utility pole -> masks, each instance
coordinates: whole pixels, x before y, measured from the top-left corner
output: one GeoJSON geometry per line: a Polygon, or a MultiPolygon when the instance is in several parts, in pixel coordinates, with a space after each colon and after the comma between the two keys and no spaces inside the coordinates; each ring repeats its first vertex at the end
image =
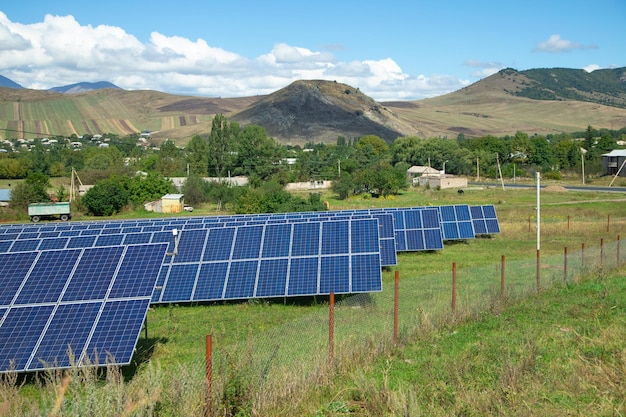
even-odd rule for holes
{"type": "Polygon", "coordinates": [[[584,186],[585,182],[585,178],[584,165],[584,159],[585,155],[587,152],[587,150],[581,147],[580,149],[581,153],[582,174],[582,183],[584,186]]]}
{"type": "Polygon", "coordinates": [[[477,181],[480,181],[480,170],[479,157],[477,157],[477,181]]]}
{"type": "Polygon", "coordinates": [[[500,177],[502,188],[504,191],[505,189],[502,173],[499,159],[499,155],[500,154],[496,153],[497,161],[498,172],[500,177]]]}

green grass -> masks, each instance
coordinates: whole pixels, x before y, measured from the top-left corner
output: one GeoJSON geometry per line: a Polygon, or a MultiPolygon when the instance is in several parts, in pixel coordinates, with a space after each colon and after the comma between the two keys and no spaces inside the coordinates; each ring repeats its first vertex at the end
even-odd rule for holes
{"type": "MultiPolygon", "coordinates": [[[[79,399],[89,387],[118,392],[120,401],[146,405],[144,415],[203,415],[206,335],[212,335],[214,370],[212,411],[220,415],[337,415],[348,410],[354,415],[407,415],[476,415],[503,414],[554,415],[558,406],[573,412],[590,403],[593,389],[603,389],[598,415],[606,415],[619,404],[616,388],[599,384],[603,376],[590,371],[619,372],[620,359],[618,340],[623,340],[624,288],[604,274],[616,265],[617,235],[626,231],[626,207],[616,193],[542,193],[541,296],[536,296],[536,236],[533,223],[528,231],[528,217],[535,215],[535,190],[505,190],[492,188],[459,194],[446,190],[413,190],[393,199],[365,199],[337,200],[329,193],[321,196],[333,209],[463,203],[495,204],[502,229],[501,235],[448,245],[440,252],[399,254],[397,267],[383,270],[383,292],[338,299],[335,323],[335,361],[328,364],[328,310],[326,298],[162,306],[150,309],[147,321],[148,339],[142,333],[132,365],[121,369],[125,382],[116,390],[101,372],[94,386],[74,374],[66,395],[79,399]],[[400,276],[400,341],[392,341],[393,282],[396,269],[400,276]],[[600,381],[581,390],[556,383],[576,380],[570,369],[588,373],[600,381]],[[456,321],[450,311],[452,262],[457,264],[458,300],[456,321]],[[500,297],[501,255],[506,255],[504,305],[500,297]],[[586,339],[573,343],[549,339],[554,336],[574,337],[574,331],[586,339]],[[606,358],[608,362],[584,362],[580,351],[587,344],[583,354],[606,358]],[[139,397],[135,390],[149,378],[151,391],[139,397]],[[570,246],[567,278],[563,270],[563,247],[570,246]],[[599,241],[604,238],[603,265],[599,266],[599,241]],[[589,311],[605,311],[602,320],[589,316],[589,311]],[[592,276],[580,286],[573,283],[582,276],[592,276]],[[585,262],[581,259],[581,243],[586,243],[585,262]],[[577,295],[579,290],[597,291],[588,296],[577,295]],[[556,323],[572,331],[555,331],[556,323]],[[607,342],[608,350],[603,350],[601,341],[607,342]],[[607,232],[607,215],[612,217],[607,232]]],[[[13,398],[14,410],[22,403],[40,402],[43,415],[49,412],[62,380],[58,377],[43,385],[29,379],[13,398]]],[[[212,209],[199,207],[195,214],[212,213],[212,209]]]]}
{"type": "Polygon", "coordinates": [[[536,296],[532,296],[495,314],[482,314],[466,322],[434,329],[424,326],[423,332],[414,335],[404,347],[388,357],[379,359],[365,371],[355,370],[325,396],[327,400],[353,407],[354,415],[421,415],[438,416],[461,415],[532,415],[555,416],[583,414],[589,416],[624,415],[626,395],[623,384],[626,373],[626,351],[623,342],[626,331],[626,283],[621,276],[604,277],[600,276],[574,285],[559,286],[536,296]]]}

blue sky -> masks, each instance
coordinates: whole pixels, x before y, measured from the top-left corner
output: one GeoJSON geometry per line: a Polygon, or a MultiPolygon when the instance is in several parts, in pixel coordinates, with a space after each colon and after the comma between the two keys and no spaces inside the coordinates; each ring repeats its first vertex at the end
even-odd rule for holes
{"type": "Polygon", "coordinates": [[[125,89],[149,89],[178,94],[218,97],[237,97],[271,93],[299,79],[327,79],[349,84],[377,100],[415,100],[455,91],[507,67],[519,69],[562,67],[591,70],[626,66],[626,0],[599,0],[584,2],[558,0],[492,1],[420,0],[379,2],[318,0],[313,2],[224,0],[220,1],[118,1],[32,0],[0,4],[0,74],[28,88],[44,89],[84,81],[109,81],[125,89]]]}

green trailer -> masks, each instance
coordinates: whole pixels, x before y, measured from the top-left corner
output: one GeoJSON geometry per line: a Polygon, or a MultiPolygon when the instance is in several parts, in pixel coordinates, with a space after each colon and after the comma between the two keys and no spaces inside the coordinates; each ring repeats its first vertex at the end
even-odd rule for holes
{"type": "Polygon", "coordinates": [[[71,218],[70,207],[70,202],[58,202],[56,203],[35,203],[29,204],[28,211],[29,216],[32,222],[38,222],[42,219],[59,219],[63,221],[67,221],[71,218]]]}

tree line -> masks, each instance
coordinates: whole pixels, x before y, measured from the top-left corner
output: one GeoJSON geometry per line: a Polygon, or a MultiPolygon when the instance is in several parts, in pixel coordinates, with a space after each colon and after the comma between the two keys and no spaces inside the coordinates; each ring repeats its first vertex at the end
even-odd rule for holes
{"type": "MultiPolygon", "coordinates": [[[[618,147],[617,141],[626,138],[626,127],[617,131],[594,129],[589,125],[585,131],[568,134],[540,135],[520,132],[510,136],[487,136],[468,138],[461,134],[456,139],[438,138],[401,137],[389,143],[374,135],[352,138],[338,137],[336,143],[308,143],[303,146],[288,146],[280,144],[266,134],[265,129],[256,125],[240,126],[219,113],[213,118],[210,134],[193,136],[184,148],[167,139],[157,147],[137,146],[138,135],[122,138],[105,134],[106,146],[91,144],[91,137],[84,140],[86,146],[76,149],[60,140],[52,146],[36,139],[28,151],[0,152],[0,178],[22,178],[39,175],[29,183],[42,184],[41,177],[68,176],[72,168],[77,170],[84,184],[95,184],[97,192],[109,187],[104,197],[94,198],[95,190],[84,197],[90,213],[108,215],[129,204],[138,206],[167,192],[175,191],[168,177],[188,177],[183,190],[187,202],[197,205],[212,200],[220,205],[231,204],[231,208],[240,212],[280,210],[292,205],[306,210],[322,208],[317,201],[289,201],[287,195],[277,193],[286,183],[316,180],[332,180],[334,190],[341,199],[360,194],[386,196],[407,188],[406,170],[413,165],[430,166],[450,174],[496,178],[499,162],[503,177],[528,176],[540,170],[547,178],[579,173],[583,162],[588,175],[602,174],[601,155],[618,147]],[[207,183],[201,178],[245,176],[249,178],[249,187],[242,191],[223,183],[207,183]],[[114,208],[101,207],[115,199],[105,197],[114,193],[119,197],[114,208]]],[[[40,192],[23,200],[43,199],[40,192]]]]}

